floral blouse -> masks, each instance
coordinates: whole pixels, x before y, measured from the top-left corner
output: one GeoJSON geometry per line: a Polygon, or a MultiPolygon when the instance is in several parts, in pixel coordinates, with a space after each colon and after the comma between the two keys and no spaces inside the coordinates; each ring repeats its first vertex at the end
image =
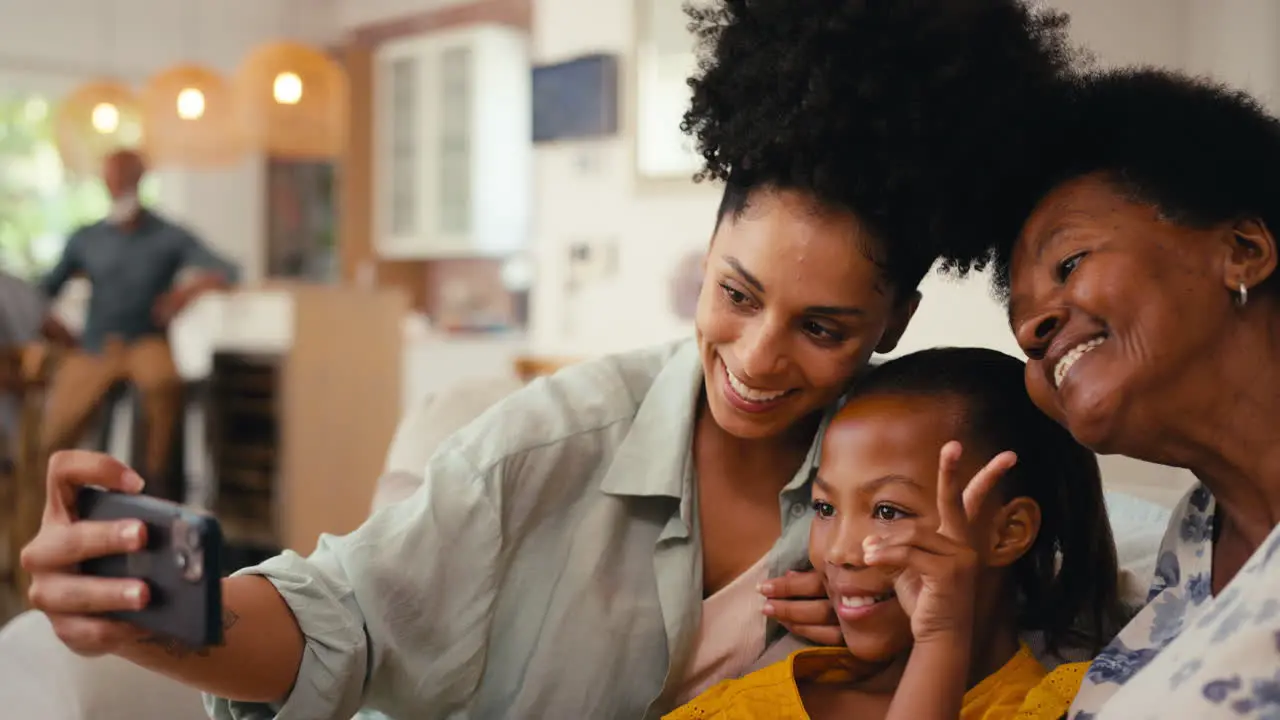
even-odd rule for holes
{"type": "Polygon", "coordinates": [[[1172,515],[1161,549],[1147,605],[1093,661],[1069,714],[1069,720],[1164,720],[1168,718],[1280,720],[1280,557],[1272,557],[1280,546],[1280,528],[1275,529],[1218,597],[1211,596],[1211,574],[1214,501],[1209,491],[1199,484],[1184,497],[1172,515]]]}

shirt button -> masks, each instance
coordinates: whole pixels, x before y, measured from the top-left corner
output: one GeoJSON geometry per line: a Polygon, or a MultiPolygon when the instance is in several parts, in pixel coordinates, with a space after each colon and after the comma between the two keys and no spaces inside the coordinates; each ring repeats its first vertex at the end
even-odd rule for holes
{"type": "Polygon", "coordinates": [[[801,518],[806,512],[807,508],[805,504],[801,503],[794,503],[791,507],[790,511],[793,518],[801,518]]]}

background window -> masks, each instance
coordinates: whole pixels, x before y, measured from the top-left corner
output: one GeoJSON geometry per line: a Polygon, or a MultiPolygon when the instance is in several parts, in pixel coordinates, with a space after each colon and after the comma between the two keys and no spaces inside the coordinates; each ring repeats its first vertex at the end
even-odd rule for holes
{"type": "MultiPolygon", "coordinates": [[[[110,207],[104,186],[95,179],[70,180],[64,175],[54,141],[52,114],[55,98],[36,93],[0,92],[0,267],[21,277],[35,278],[49,268],[59,257],[68,235],[78,227],[102,218],[110,207]]],[[[153,204],[158,200],[158,186],[155,176],[148,176],[140,190],[144,203],[153,204]]]]}

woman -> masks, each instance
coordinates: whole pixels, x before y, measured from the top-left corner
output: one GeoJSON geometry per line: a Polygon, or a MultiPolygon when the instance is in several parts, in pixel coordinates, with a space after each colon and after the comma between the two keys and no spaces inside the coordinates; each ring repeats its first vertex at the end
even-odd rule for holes
{"type": "Polygon", "coordinates": [[[1010,323],[1029,359],[1025,382],[1037,404],[1092,449],[1190,469],[1200,481],[1176,509],[1162,546],[1148,605],[1094,662],[1069,716],[1075,720],[1161,718],[1273,718],[1280,709],[1280,558],[1272,554],[1280,544],[1280,341],[1276,229],[1280,224],[1280,123],[1243,93],[1169,73],[1130,69],[1098,75],[1082,83],[1062,126],[1054,129],[1046,176],[1025,186],[1039,197],[1015,244],[997,249],[996,259],[1008,287],[1010,323]]]}
{"type": "Polygon", "coordinates": [[[445,443],[427,466],[425,487],[344,538],[325,538],[309,559],[287,553],[224,583],[226,645],[202,654],[158,646],[134,630],[86,615],[144,605],[142,586],[81,578],[65,570],[87,556],[126,551],[142,541],[136,528],[73,522],[66,499],[84,482],[136,491],[138,480],[100,456],[60,455],[52,461],[46,524],[23,558],[34,574],[33,601],[52,616],[59,635],[78,652],[115,653],[226,699],[210,699],[215,717],[347,718],[362,705],[395,717],[654,718],[712,682],[739,673],[764,650],[767,613],[820,641],[839,638],[817,576],[789,577],[789,595],[818,599],[765,603],[755,584],[805,563],[814,439],[824,413],[876,352],[892,349],[918,304],[917,283],[949,244],[989,235],[984,214],[973,210],[986,180],[1002,178],[1000,165],[978,164],[991,144],[1017,140],[1010,130],[1036,121],[1033,98],[1046,92],[1067,63],[1062,15],[1032,11],[1016,0],[972,0],[919,4],[779,0],[736,0],[693,16],[707,53],[685,124],[698,138],[709,178],[726,181],[696,319],[696,340],[586,363],[516,393],[445,443]]]}

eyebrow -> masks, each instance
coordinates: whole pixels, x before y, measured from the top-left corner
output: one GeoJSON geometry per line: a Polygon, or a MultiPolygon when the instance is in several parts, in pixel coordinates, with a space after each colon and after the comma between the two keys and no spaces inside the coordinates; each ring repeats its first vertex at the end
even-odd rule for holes
{"type": "MultiPolygon", "coordinates": [[[[835,316],[863,316],[867,313],[861,308],[850,306],[810,306],[805,309],[808,314],[835,316]]],[[[764,285],[759,279],[747,270],[737,258],[730,256],[724,256],[724,261],[748,284],[762,294],[766,292],[764,285]]]]}
{"type": "MultiPolygon", "coordinates": [[[[911,486],[922,491],[928,490],[923,485],[912,478],[897,474],[889,474],[874,479],[859,487],[858,492],[869,493],[888,485],[899,484],[911,486]]],[[[820,476],[815,475],[814,484],[825,492],[832,493],[834,488],[820,476]]]]}
{"type": "Polygon", "coordinates": [[[765,289],[763,283],[751,273],[744,268],[740,261],[731,256],[725,256],[725,262],[733,268],[743,279],[746,282],[755,288],[759,292],[764,293],[765,289]]]}

